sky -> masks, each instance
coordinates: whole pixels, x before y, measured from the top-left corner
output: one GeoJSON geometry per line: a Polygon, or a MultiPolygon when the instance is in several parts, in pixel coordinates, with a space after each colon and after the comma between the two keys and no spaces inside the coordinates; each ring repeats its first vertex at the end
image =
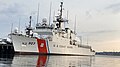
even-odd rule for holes
{"type": "Polygon", "coordinates": [[[20,23],[20,29],[23,30],[28,23],[29,21],[29,17],[31,14],[32,18],[32,26],[35,26],[36,22],[38,7],[38,3],[39,5],[39,22],[41,22],[42,18],[47,18],[48,21],[49,19],[50,7],[50,3],[52,3],[51,16],[51,20],[53,20],[54,13],[57,15],[60,3],[62,1],[64,2],[64,16],[66,19],[68,10],[68,16],[69,21],[68,26],[72,29],[74,29],[75,17],[76,15],[76,29],[77,35],[82,37],[82,43],[91,45],[94,50],[97,51],[120,51],[120,0],[5,0],[0,0],[0,38],[3,38],[7,36],[11,31],[12,23],[13,25],[13,29],[19,26],[19,21],[20,23]]]}

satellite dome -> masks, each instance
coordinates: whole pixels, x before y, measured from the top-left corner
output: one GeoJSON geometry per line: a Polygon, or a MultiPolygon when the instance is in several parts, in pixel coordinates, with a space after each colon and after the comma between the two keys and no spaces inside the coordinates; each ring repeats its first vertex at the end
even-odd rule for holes
{"type": "Polygon", "coordinates": [[[14,33],[18,33],[18,29],[17,26],[14,30],[14,33]]]}
{"type": "Polygon", "coordinates": [[[46,20],[48,19],[44,18],[43,17],[42,22],[46,22],[45,23],[48,21],[46,20]]]}

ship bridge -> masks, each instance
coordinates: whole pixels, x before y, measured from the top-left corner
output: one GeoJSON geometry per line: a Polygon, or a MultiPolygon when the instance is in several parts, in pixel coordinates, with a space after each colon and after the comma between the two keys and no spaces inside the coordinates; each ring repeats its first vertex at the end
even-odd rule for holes
{"type": "Polygon", "coordinates": [[[54,27],[54,25],[49,25],[47,24],[47,20],[44,18],[42,21],[42,23],[37,23],[36,26],[35,30],[33,30],[33,32],[38,34],[39,35],[53,35],[52,31],[54,27]]]}

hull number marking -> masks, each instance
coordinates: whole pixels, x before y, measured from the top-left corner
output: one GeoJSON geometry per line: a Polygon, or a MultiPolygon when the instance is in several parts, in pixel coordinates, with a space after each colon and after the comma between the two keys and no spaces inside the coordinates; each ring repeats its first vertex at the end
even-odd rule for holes
{"type": "Polygon", "coordinates": [[[22,42],[23,45],[35,45],[35,42],[22,42]]]}

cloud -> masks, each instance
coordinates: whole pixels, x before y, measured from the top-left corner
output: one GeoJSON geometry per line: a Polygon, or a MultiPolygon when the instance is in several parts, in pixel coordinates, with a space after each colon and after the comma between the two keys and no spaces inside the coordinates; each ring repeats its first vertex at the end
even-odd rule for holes
{"type": "Polygon", "coordinates": [[[120,3],[115,3],[117,4],[112,4],[105,8],[105,9],[110,10],[114,13],[119,13],[120,11],[120,3]]]}
{"type": "Polygon", "coordinates": [[[115,33],[120,32],[120,30],[100,30],[102,31],[98,31],[88,32],[81,32],[82,35],[91,35],[100,34],[104,34],[115,33]]]}
{"type": "Polygon", "coordinates": [[[118,32],[120,30],[103,30],[99,31],[91,32],[92,33],[107,33],[114,32],[118,32]]]}
{"type": "Polygon", "coordinates": [[[15,3],[14,4],[10,4],[5,7],[1,9],[0,10],[0,14],[9,15],[16,15],[17,13],[17,15],[21,13],[22,11],[22,10],[19,4],[15,3]]]}

